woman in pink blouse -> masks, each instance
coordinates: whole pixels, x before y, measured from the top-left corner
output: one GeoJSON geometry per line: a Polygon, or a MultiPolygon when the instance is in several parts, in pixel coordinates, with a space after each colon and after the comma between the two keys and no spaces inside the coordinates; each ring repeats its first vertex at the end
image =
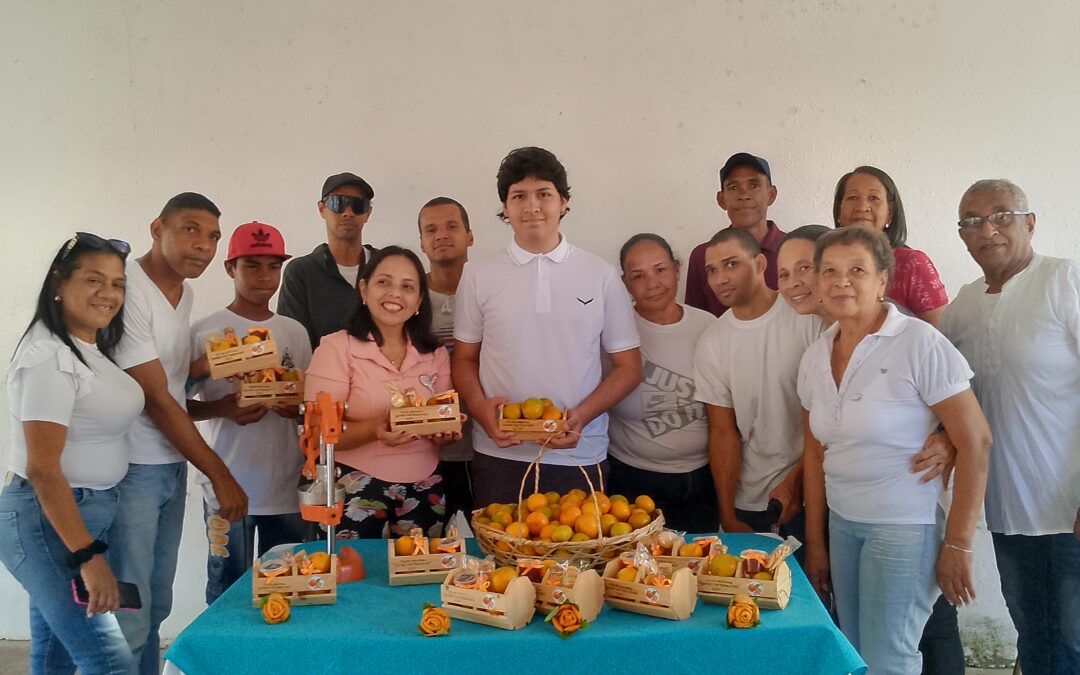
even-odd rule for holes
{"type": "Polygon", "coordinates": [[[871,166],[861,166],[839,179],[834,197],[833,214],[836,227],[857,226],[885,233],[892,247],[895,261],[895,269],[886,294],[888,299],[914,315],[936,326],[948,302],[948,297],[934,264],[924,252],[906,246],[906,221],[902,201],[892,178],[882,170],[871,166]]]}
{"type": "Polygon", "coordinates": [[[374,254],[362,273],[358,286],[362,302],[348,329],[324,337],[314,353],[305,381],[306,397],[311,401],[319,391],[326,391],[334,400],[347,402],[346,423],[335,456],[345,475],[345,512],[337,532],[339,538],[380,538],[387,523],[392,534],[407,534],[412,527],[420,527],[430,534],[438,534],[444,510],[444,491],[441,478],[436,472],[438,461],[437,446],[460,439],[461,433],[419,437],[405,431],[389,431],[390,390],[387,385],[413,389],[423,399],[451,388],[448,352],[431,333],[432,311],[422,264],[412,251],[392,245],[374,254]]]}

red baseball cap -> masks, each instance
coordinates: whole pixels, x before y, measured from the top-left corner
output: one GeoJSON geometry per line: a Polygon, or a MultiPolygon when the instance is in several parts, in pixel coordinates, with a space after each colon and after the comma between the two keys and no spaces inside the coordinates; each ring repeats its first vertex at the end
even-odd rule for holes
{"type": "Polygon", "coordinates": [[[287,261],[291,256],[285,253],[285,243],[282,235],[275,227],[256,221],[252,221],[238,227],[231,236],[226,261],[231,261],[239,257],[250,256],[275,256],[287,261]]]}

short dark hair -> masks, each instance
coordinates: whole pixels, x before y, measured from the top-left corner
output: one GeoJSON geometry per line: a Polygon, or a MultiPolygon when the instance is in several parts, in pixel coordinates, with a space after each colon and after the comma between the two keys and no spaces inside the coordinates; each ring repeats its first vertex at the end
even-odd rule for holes
{"type": "Polygon", "coordinates": [[[777,254],[789,240],[802,240],[814,243],[824,235],[834,230],[819,224],[809,224],[797,228],[786,234],[780,245],[777,249],[777,254]]]}
{"type": "Polygon", "coordinates": [[[824,251],[830,247],[846,245],[861,245],[869,251],[879,272],[883,271],[887,273],[887,283],[891,280],[895,263],[891,244],[885,234],[860,227],[846,227],[829,231],[818,239],[815,246],[814,261],[815,272],[820,272],[821,261],[824,251]]]}
{"type": "Polygon", "coordinates": [[[840,227],[839,221],[840,209],[847,181],[855,174],[865,174],[877,178],[885,188],[887,201],[892,207],[892,219],[885,227],[884,232],[893,248],[905,246],[907,233],[905,213],[901,197],[894,181],[887,173],[873,166],[864,165],[857,168],[841,177],[837,184],[834,199],[833,209],[834,225],[840,227]]]}
{"type": "Polygon", "coordinates": [[[564,199],[570,200],[570,188],[568,184],[566,170],[554,154],[547,150],[537,147],[522,147],[511,151],[501,162],[497,175],[497,186],[500,202],[505,203],[511,186],[527,178],[532,178],[551,182],[564,199]]]}
{"type": "MultiPolygon", "coordinates": [[[[391,256],[401,256],[409,260],[414,266],[418,275],[420,303],[418,313],[408,318],[404,325],[404,330],[413,346],[421,353],[431,353],[441,345],[438,340],[432,333],[432,304],[429,296],[425,272],[422,263],[415,253],[401,246],[391,245],[378,250],[373,254],[361,273],[361,277],[367,284],[380,263],[391,256]]],[[[350,335],[364,341],[372,341],[381,346],[383,341],[381,334],[371,315],[370,310],[366,304],[360,303],[347,329],[350,335]]]]}
{"type": "Polygon", "coordinates": [[[217,206],[209,199],[201,194],[193,192],[183,192],[175,196],[168,200],[159,215],[159,219],[164,220],[176,212],[182,210],[199,210],[206,211],[216,217],[220,217],[221,213],[217,206]]]}
{"type": "Polygon", "coordinates": [[[679,260],[676,258],[670,245],[662,236],[654,233],[638,233],[629,238],[621,247],[619,252],[620,270],[625,271],[625,259],[629,251],[636,245],[643,242],[651,242],[657,244],[666,252],[673,264],[679,265],[679,260]]]}
{"type": "Polygon", "coordinates": [[[468,215],[464,206],[459,202],[452,198],[444,196],[439,196],[430,200],[422,206],[418,214],[417,219],[418,229],[420,226],[420,214],[426,208],[444,205],[453,205],[457,207],[460,213],[461,218],[466,231],[471,233],[471,228],[468,215]]]}
{"type": "Polygon", "coordinates": [[[760,246],[753,236],[743,229],[729,227],[719,231],[711,238],[707,244],[707,248],[730,241],[737,241],[741,246],[752,258],[762,253],[760,246]]]}
{"type": "MultiPolygon", "coordinates": [[[[55,300],[60,283],[70,278],[76,269],[80,268],[85,256],[101,253],[110,253],[118,257],[124,265],[128,254],[120,252],[113,247],[76,236],[66,242],[54,256],[39,293],[34,315],[22,337],[26,337],[35,324],[39,322],[66,345],[85,366],[86,361],[70,336],[63,314],[61,304],[55,300]]],[[[124,313],[122,305],[107,326],[96,331],[96,345],[103,355],[112,360],[114,352],[124,334],[124,313]]]]}

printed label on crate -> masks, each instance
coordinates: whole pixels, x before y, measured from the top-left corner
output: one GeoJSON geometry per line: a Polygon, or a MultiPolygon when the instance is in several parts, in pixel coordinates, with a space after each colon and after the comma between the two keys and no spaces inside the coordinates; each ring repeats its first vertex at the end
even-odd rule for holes
{"type": "Polygon", "coordinates": [[[260,342],[252,343],[250,346],[250,351],[252,355],[258,356],[263,354],[265,350],[265,345],[261,340],[260,342]]]}
{"type": "Polygon", "coordinates": [[[442,556],[440,562],[441,566],[446,569],[450,569],[455,567],[457,562],[457,558],[455,554],[446,554],[442,556]]]}
{"type": "Polygon", "coordinates": [[[307,585],[309,589],[315,591],[322,590],[325,586],[325,582],[324,578],[320,575],[313,575],[307,580],[307,585]]]}
{"type": "Polygon", "coordinates": [[[651,586],[645,587],[644,596],[645,600],[650,603],[655,604],[659,602],[660,596],[658,589],[651,586]]]}
{"type": "Polygon", "coordinates": [[[443,404],[438,407],[437,413],[439,417],[444,418],[450,418],[454,416],[454,411],[451,405],[443,404]]]}
{"type": "Polygon", "coordinates": [[[561,588],[556,587],[551,594],[555,604],[561,604],[566,601],[567,597],[565,591],[561,588]]]}
{"type": "Polygon", "coordinates": [[[282,388],[285,394],[295,394],[297,391],[297,384],[293,382],[288,382],[283,384],[282,388]]]}
{"type": "Polygon", "coordinates": [[[545,420],[543,423],[543,429],[545,432],[552,433],[556,431],[558,425],[555,421],[551,420],[545,420]]]}
{"type": "Polygon", "coordinates": [[[495,596],[490,593],[485,593],[482,597],[481,602],[484,608],[491,610],[495,608],[495,596]]]}
{"type": "Polygon", "coordinates": [[[754,596],[760,596],[764,593],[762,584],[756,581],[749,581],[746,586],[746,590],[749,595],[754,596]]]}

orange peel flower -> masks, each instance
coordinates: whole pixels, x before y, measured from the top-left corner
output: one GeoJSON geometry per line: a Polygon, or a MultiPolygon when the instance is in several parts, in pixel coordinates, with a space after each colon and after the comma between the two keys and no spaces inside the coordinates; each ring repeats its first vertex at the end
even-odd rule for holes
{"type": "Polygon", "coordinates": [[[271,593],[263,598],[261,608],[262,615],[266,624],[275,624],[282,623],[288,620],[290,616],[290,604],[288,599],[279,593],[271,593]]]}
{"type": "Polygon", "coordinates": [[[450,630],[450,618],[443,608],[436,607],[428,603],[424,603],[424,605],[418,630],[424,637],[428,637],[439,636],[449,634],[450,630]]]}
{"type": "Polygon", "coordinates": [[[760,621],[759,607],[749,595],[743,594],[736,594],[732,599],[729,605],[727,617],[727,622],[730,627],[741,628],[751,628],[756,626],[760,621]]]}
{"type": "Polygon", "coordinates": [[[580,629],[584,629],[588,627],[588,622],[583,620],[581,614],[579,607],[573,602],[567,600],[557,606],[545,617],[545,622],[550,622],[561,638],[565,639],[580,629]]]}

